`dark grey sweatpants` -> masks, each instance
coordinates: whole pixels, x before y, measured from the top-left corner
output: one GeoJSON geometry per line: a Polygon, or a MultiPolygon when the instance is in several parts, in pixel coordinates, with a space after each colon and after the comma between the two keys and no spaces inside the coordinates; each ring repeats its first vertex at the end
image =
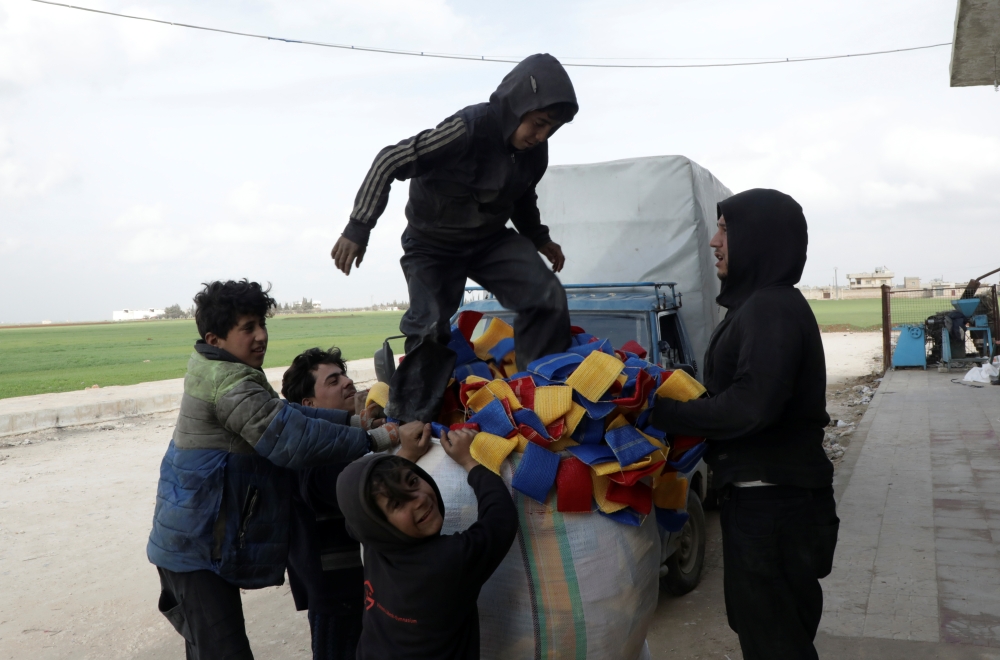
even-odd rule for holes
{"type": "MultiPolygon", "coordinates": [[[[419,239],[408,229],[402,236],[404,255],[400,262],[408,284],[410,305],[400,324],[400,331],[407,336],[406,349],[407,356],[393,380],[394,390],[398,381],[408,380],[412,385],[414,377],[422,377],[427,383],[439,381],[424,371],[434,366],[416,358],[423,352],[417,350],[422,343],[430,342],[445,345],[449,342],[451,318],[463,301],[466,278],[472,279],[496,296],[501,305],[514,312],[515,350],[519,370],[542,355],[566,351],[570,341],[570,322],[565,291],[556,276],[545,263],[534,244],[511,228],[506,228],[488,237],[472,242],[445,246],[419,239]]],[[[441,393],[429,392],[425,402],[393,402],[393,410],[427,411],[433,408],[432,398],[436,396],[439,404],[441,393]]],[[[428,357],[440,362],[440,351],[429,351],[428,357]]],[[[416,388],[406,387],[411,397],[416,388]]]]}

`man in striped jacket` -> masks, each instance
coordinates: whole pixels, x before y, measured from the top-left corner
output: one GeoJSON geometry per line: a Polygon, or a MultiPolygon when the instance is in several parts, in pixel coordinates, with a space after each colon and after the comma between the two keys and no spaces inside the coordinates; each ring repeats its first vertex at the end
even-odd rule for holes
{"type": "Polygon", "coordinates": [[[503,306],[515,312],[515,350],[520,370],[539,356],[566,350],[570,340],[566,295],[555,275],[564,265],[564,255],[540,220],[535,188],[548,166],[547,139],[579,111],[573,86],[563,66],[549,54],[536,54],[522,61],[505,77],[488,102],[466,107],[437,126],[380,151],[364,180],[349,221],[331,253],[337,267],[349,276],[352,266],[361,264],[371,231],[386,206],[392,180],[410,180],[401,264],[409,288],[410,306],[399,326],[406,340],[407,357],[391,382],[389,415],[402,420],[435,420],[443,393],[435,386],[452,373],[453,357],[446,348],[450,340],[450,319],[462,302],[466,278],[473,279],[495,295],[503,306]],[[542,260],[539,251],[553,264],[550,271],[542,260]]]}

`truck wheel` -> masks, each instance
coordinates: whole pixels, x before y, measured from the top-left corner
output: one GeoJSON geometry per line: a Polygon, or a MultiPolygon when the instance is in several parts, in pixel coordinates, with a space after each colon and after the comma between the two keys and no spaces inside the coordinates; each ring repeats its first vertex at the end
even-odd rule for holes
{"type": "Polygon", "coordinates": [[[706,538],[705,517],[701,502],[697,493],[692,490],[688,492],[687,511],[690,517],[680,533],[679,547],[666,561],[667,575],[660,579],[660,589],[674,596],[681,596],[695,589],[700,581],[704,563],[706,538]]]}

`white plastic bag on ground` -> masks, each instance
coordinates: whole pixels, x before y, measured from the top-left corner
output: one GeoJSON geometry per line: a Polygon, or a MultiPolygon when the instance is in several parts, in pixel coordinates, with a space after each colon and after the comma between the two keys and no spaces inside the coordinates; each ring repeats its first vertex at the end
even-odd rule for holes
{"type": "MultiPolygon", "coordinates": [[[[620,524],[597,513],[563,514],[556,512],[554,492],[547,507],[515,490],[512,494],[519,513],[520,532],[505,560],[483,588],[478,602],[480,618],[481,656],[484,660],[520,660],[564,658],[598,660],[641,660],[650,656],[644,640],[657,603],[660,542],[655,517],[650,514],[639,528],[620,524]]],[[[418,463],[434,478],[442,494],[445,512],[443,535],[466,530],[478,517],[477,499],[466,481],[466,471],[450,459],[437,443],[418,463]]],[[[521,455],[514,454],[503,463],[502,475],[509,488],[513,469],[521,455]]]]}
{"type": "Polygon", "coordinates": [[[974,367],[964,376],[963,380],[967,382],[972,382],[989,384],[992,378],[997,378],[1000,369],[992,364],[987,363],[981,366],[974,367]]]}

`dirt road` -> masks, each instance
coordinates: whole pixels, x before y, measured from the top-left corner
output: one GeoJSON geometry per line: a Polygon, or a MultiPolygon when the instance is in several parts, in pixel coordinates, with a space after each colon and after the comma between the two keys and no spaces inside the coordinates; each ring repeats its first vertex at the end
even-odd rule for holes
{"type": "MultiPolygon", "coordinates": [[[[6,438],[0,450],[0,660],[103,659],[164,660],[183,657],[182,641],[156,609],[159,587],[155,569],[146,560],[145,547],[152,515],[159,464],[177,414],[165,413],[114,423],[6,438]]],[[[654,658],[740,658],[737,640],[726,624],[722,595],[722,572],[717,513],[709,512],[706,569],[701,587],[682,599],[662,597],[648,638],[654,658]]],[[[244,593],[248,633],[258,660],[310,658],[308,627],[304,614],[295,612],[287,586],[244,593]]],[[[831,392],[846,389],[846,380],[870,372],[872,346],[879,347],[879,335],[859,334],[836,338],[824,336],[831,373],[831,392]]],[[[856,404],[845,408],[858,413],[856,404]]]]}

